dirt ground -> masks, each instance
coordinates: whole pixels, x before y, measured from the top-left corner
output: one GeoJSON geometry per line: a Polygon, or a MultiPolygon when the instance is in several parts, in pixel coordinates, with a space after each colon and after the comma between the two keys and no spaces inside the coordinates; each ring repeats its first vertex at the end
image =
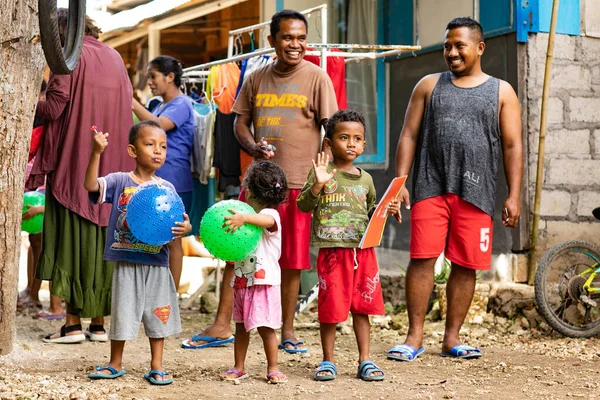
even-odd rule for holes
{"type": "Polygon", "coordinates": [[[289,383],[281,385],[268,385],[265,379],[266,365],[259,335],[253,332],[247,363],[250,378],[236,383],[219,381],[218,374],[233,364],[233,346],[199,350],[185,350],[180,347],[181,341],[197,332],[211,320],[211,316],[194,313],[182,314],[183,333],[167,340],[164,365],[174,375],[175,383],[165,387],[150,386],[141,376],[149,369],[150,354],[147,340],[141,331],[138,339],[126,345],[124,364],[128,374],[113,381],[91,381],[86,376],[96,365],[107,364],[109,357],[109,344],[88,342],[72,345],[45,344],[39,338],[59,327],[61,322],[37,321],[26,315],[18,315],[17,344],[10,355],[0,357],[0,399],[208,399],[237,398],[384,399],[391,398],[420,399],[527,399],[600,398],[600,374],[599,339],[576,340],[519,328],[518,323],[489,315],[483,325],[471,325],[464,328],[465,342],[482,348],[484,355],[481,359],[468,361],[446,359],[439,356],[443,322],[427,322],[426,327],[426,351],[415,362],[403,363],[386,360],[385,351],[401,341],[406,329],[406,314],[397,315],[374,326],[372,336],[372,358],[386,373],[385,382],[363,382],[356,379],[357,355],[351,326],[347,325],[339,329],[336,353],[339,376],[335,381],[320,383],[312,380],[313,371],[320,360],[320,347],[315,313],[307,313],[300,316],[298,334],[309,346],[309,355],[290,355],[280,352],[280,367],[289,377],[289,383]],[[397,326],[399,330],[386,328],[387,325],[397,326]]]}

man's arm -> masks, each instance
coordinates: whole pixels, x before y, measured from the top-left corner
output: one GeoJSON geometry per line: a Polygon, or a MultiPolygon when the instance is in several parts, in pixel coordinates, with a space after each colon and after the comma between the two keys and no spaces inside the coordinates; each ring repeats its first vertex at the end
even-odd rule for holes
{"type": "Polygon", "coordinates": [[[239,143],[253,158],[257,159],[264,158],[269,159],[270,155],[268,151],[262,149],[261,146],[264,142],[256,143],[250,130],[251,118],[249,115],[241,115],[237,114],[234,123],[234,133],[239,143]]]}
{"type": "Polygon", "coordinates": [[[70,100],[70,93],[71,75],[53,75],[50,77],[46,93],[46,100],[38,100],[37,106],[35,111],[36,115],[46,120],[51,121],[57,120],[62,114],[67,104],[70,100]]]}
{"type": "MultiPolygon", "coordinates": [[[[396,154],[396,177],[408,175],[412,166],[416,150],[417,142],[428,96],[437,82],[439,74],[425,76],[414,88],[406,111],[404,123],[398,144],[396,154]]],[[[404,186],[399,196],[399,201],[404,204],[408,210],[410,207],[410,200],[408,191],[404,186]]],[[[397,214],[399,222],[401,222],[400,214],[397,214]]]]}
{"type": "Polygon", "coordinates": [[[509,191],[508,197],[504,203],[504,208],[502,221],[504,226],[511,227],[517,227],[520,214],[520,192],[521,188],[523,163],[522,156],[522,129],[520,108],[519,101],[512,87],[506,81],[501,81],[500,88],[500,102],[501,106],[499,120],[501,132],[503,153],[504,168],[509,191]]]}

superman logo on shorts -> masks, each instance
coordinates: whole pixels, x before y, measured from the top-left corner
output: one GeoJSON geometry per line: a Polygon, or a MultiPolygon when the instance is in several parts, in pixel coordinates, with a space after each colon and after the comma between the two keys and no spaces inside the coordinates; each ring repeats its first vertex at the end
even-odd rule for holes
{"type": "Polygon", "coordinates": [[[153,310],[154,315],[161,320],[162,323],[166,325],[169,319],[171,311],[171,307],[172,306],[168,305],[166,306],[162,306],[158,307],[153,310]]]}

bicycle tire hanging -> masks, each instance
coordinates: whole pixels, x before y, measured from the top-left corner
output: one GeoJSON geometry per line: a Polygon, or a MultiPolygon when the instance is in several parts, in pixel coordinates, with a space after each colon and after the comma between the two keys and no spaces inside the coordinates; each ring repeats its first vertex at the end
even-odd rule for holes
{"type": "Polygon", "coordinates": [[[65,38],[64,49],[61,43],[59,32],[57,12],[57,4],[56,0],[38,0],[40,36],[41,41],[46,60],[50,69],[53,73],[62,75],[71,74],[77,65],[81,54],[85,28],[86,4],[86,0],[69,0],[69,8],[65,38]]]}

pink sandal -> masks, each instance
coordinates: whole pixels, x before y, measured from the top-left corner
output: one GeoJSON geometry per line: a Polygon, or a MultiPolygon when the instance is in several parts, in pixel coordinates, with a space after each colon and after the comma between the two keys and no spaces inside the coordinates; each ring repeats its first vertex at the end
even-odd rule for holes
{"type": "Polygon", "coordinates": [[[220,378],[225,381],[234,381],[246,378],[248,377],[248,373],[240,371],[236,369],[228,369],[225,373],[220,375],[220,378]],[[231,377],[232,373],[236,377],[231,377]]]}
{"type": "Polygon", "coordinates": [[[267,374],[267,379],[268,383],[275,384],[285,383],[289,381],[288,380],[287,376],[280,371],[274,371],[267,374]]]}
{"type": "Polygon", "coordinates": [[[57,314],[53,314],[46,308],[44,308],[37,313],[35,317],[36,319],[49,320],[61,320],[65,318],[66,314],[64,310],[61,314],[55,315],[57,314]]]}

